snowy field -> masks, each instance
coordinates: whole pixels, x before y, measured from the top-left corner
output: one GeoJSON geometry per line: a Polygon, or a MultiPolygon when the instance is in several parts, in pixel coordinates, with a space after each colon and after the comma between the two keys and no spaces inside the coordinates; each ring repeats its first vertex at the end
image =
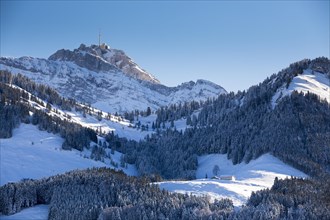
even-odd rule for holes
{"type": "MultiPolygon", "coordinates": [[[[35,126],[22,123],[19,128],[13,130],[13,138],[5,139],[0,139],[0,185],[3,185],[9,182],[16,182],[24,178],[38,179],[58,174],[77,169],[84,169],[94,167],[112,167],[109,163],[105,163],[86,158],[90,152],[86,150],[83,153],[76,150],[67,151],[60,149],[64,140],[59,136],[45,131],[41,131],[35,126]]],[[[128,169],[123,169],[128,175],[136,175],[137,172],[134,166],[128,165],[128,169]]],[[[121,154],[117,152],[111,157],[117,163],[119,163],[121,154]]]]}
{"type": "Polygon", "coordinates": [[[169,181],[158,183],[161,188],[174,192],[191,194],[201,196],[209,196],[211,200],[225,198],[233,200],[234,205],[238,207],[246,203],[247,200],[253,191],[264,189],[272,186],[276,176],[280,179],[292,176],[301,177],[307,177],[307,175],[287,165],[278,159],[269,154],[266,154],[247,164],[244,163],[233,165],[231,161],[227,159],[226,155],[216,154],[210,154],[212,155],[201,156],[198,160],[199,165],[196,174],[197,179],[190,181],[169,181]],[[225,175],[231,175],[235,176],[236,180],[226,180],[210,179],[214,176],[212,171],[215,165],[218,165],[220,169],[218,176],[225,175]],[[206,174],[209,179],[206,179],[206,174]]]}
{"type": "Polygon", "coordinates": [[[20,212],[13,215],[7,216],[4,215],[0,217],[1,220],[46,220],[48,219],[49,207],[48,205],[38,205],[33,207],[24,209],[20,212]]]}

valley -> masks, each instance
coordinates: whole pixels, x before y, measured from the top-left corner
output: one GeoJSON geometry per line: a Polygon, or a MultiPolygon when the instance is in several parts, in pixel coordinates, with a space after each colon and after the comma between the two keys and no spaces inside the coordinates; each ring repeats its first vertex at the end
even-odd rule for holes
{"type": "Polygon", "coordinates": [[[0,220],[286,220],[330,220],[330,210],[330,1],[319,0],[277,1],[41,1],[26,0],[22,1],[0,0],[0,220]]]}

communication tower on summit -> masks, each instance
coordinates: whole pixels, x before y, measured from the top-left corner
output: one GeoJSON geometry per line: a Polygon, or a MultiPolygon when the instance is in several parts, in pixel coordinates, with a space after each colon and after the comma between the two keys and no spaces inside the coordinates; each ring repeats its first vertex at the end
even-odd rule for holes
{"type": "Polygon", "coordinates": [[[99,29],[99,48],[101,45],[101,31],[99,29]]]}
{"type": "Polygon", "coordinates": [[[107,44],[103,43],[101,43],[101,30],[99,30],[99,47],[102,49],[110,49],[110,48],[107,44]]]}

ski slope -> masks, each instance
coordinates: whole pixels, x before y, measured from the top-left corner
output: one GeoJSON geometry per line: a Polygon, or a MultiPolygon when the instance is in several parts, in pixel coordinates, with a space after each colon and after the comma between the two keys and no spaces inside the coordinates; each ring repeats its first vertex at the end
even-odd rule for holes
{"type": "Polygon", "coordinates": [[[284,97],[289,95],[294,91],[302,92],[306,94],[307,92],[313,93],[317,95],[323,100],[325,100],[330,103],[330,79],[324,74],[307,69],[308,70],[304,70],[303,74],[297,76],[293,78],[287,89],[285,84],[284,85],[278,89],[274,96],[272,98],[272,107],[275,108],[275,107],[280,100],[284,97]]]}
{"type": "MultiPolygon", "coordinates": [[[[13,137],[8,139],[0,139],[0,185],[3,185],[9,182],[16,182],[24,178],[38,179],[58,174],[77,169],[84,169],[94,167],[106,167],[115,168],[110,165],[110,161],[105,160],[105,162],[95,161],[88,158],[90,155],[90,150],[85,150],[82,152],[76,150],[66,151],[61,149],[62,143],[65,141],[59,135],[41,131],[35,126],[22,123],[18,128],[13,130],[13,137]]],[[[124,172],[130,175],[137,175],[136,168],[132,165],[128,165],[127,168],[122,168],[124,172]]],[[[111,156],[114,161],[119,164],[121,155],[119,152],[115,152],[115,154],[111,156]]]]}
{"type": "Polygon", "coordinates": [[[158,183],[161,188],[174,192],[186,194],[191,194],[201,196],[208,196],[211,200],[224,198],[228,198],[233,201],[234,205],[238,207],[244,205],[253,191],[261,190],[272,186],[276,176],[280,179],[292,176],[300,177],[304,178],[308,176],[302,172],[287,165],[270,154],[266,154],[247,164],[243,163],[235,165],[232,164],[232,161],[227,159],[226,155],[216,154],[210,154],[198,158],[198,168],[196,172],[197,180],[187,181],[167,181],[158,183]],[[218,176],[225,175],[231,175],[235,176],[236,180],[228,180],[210,179],[215,175],[212,173],[214,165],[218,165],[220,169],[218,176]]]}

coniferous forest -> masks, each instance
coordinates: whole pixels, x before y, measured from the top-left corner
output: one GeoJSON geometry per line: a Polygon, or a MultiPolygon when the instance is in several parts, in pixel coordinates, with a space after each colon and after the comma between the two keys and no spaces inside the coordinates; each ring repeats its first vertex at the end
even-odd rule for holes
{"type": "Polygon", "coordinates": [[[49,219],[316,219],[328,219],[330,215],[329,191],[330,187],[329,175],[311,179],[296,179],[274,180],[274,186],[270,189],[253,193],[245,206],[235,212],[231,200],[225,199],[210,203],[207,197],[198,197],[173,193],[162,190],[145,178],[128,177],[123,173],[103,168],[96,168],[82,171],[75,171],[39,180],[26,179],[18,183],[10,183],[0,188],[0,211],[5,214],[13,214],[24,208],[31,207],[38,204],[50,204],[49,219]]]}

